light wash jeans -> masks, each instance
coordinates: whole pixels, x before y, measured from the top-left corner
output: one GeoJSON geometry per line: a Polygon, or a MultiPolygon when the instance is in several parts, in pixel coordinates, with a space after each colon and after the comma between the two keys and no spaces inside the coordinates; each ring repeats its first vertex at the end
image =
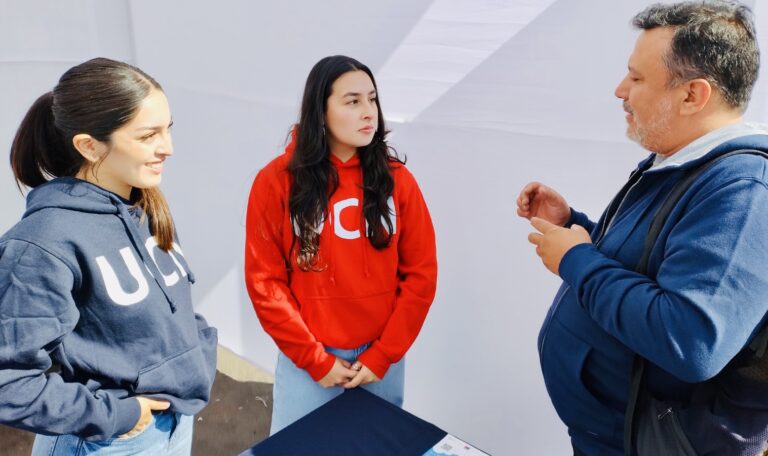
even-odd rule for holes
{"type": "MultiPolygon", "coordinates": [[[[279,352],[275,374],[275,382],[273,392],[273,409],[270,436],[296,421],[327,402],[343,393],[344,387],[334,387],[324,388],[314,381],[306,371],[295,366],[293,362],[281,352],[279,352]]],[[[383,379],[379,381],[361,386],[361,387],[401,408],[403,403],[405,359],[401,359],[398,363],[391,365],[383,379]]],[[[367,344],[356,349],[347,350],[325,347],[328,353],[352,363],[370,345],[367,344]]]]}
{"type": "Polygon", "coordinates": [[[81,456],[85,455],[108,456],[126,456],[130,455],[147,456],[189,456],[191,452],[193,429],[193,417],[174,413],[160,413],[153,415],[153,421],[139,434],[126,438],[116,438],[95,442],[90,442],[73,435],[50,436],[36,435],[31,456],[81,456]]]}

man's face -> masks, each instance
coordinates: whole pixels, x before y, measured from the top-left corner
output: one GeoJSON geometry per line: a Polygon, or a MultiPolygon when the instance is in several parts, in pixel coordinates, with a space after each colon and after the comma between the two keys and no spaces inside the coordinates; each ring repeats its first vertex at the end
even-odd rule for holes
{"type": "Polygon", "coordinates": [[[623,107],[626,112],[627,132],[628,137],[650,151],[662,154],[668,153],[675,142],[675,123],[678,118],[678,106],[673,95],[675,91],[668,87],[669,74],[663,59],[669,48],[674,32],[673,28],[661,27],[641,32],[628,62],[628,73],[615,90],[615,95],[623,101],[623,107]]]}

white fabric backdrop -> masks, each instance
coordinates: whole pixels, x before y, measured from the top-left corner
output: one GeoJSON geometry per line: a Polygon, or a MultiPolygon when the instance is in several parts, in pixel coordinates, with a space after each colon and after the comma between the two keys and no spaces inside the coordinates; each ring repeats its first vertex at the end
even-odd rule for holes
{"type": "MultiPolygon", "coordinates": [[[[169,161],[163,187],[172,206],[184,249],[199,279],[195,288],[197,307],[220,331],[221,343],[271,371],[277,350],[259,326],[244,289],[242,268],[243,224],[248,189],[256,171],[281,151],[289,127],[296,120],[303,83],[312,64],[325,55],[348,54],[368,64],[378,76],[381,102],[393,130],[392,141],[418,179],[430,207],[437,232],[440,272],[437,298],[420,337],[407,356],[406,409],[494,454],[544,455],[569,453],[567,433],[552,409],[541,379],[536,351],[536,334],[558,283],[539,262],[525,239],[530,227],[514,215],[514,197],[528,180],[541,180],[559,188],[572,204],[595,218],[645,152],[624,138],[624,115],[612,91],[623,75],[636,34],[629,25],[630,17],[652,1],[638,0],[426,0],[363,2],[351,0],[259,2],[228,0],[219,2],[56,0],[0,1],[0,142],[7,151],[19,120],[35,98],[52,87],[63,70],[90,57],[105,56],[135,63],[162,82],[170,99],[175,123],[175,156],[169,161]]],[[[6,165],[0,168],[0,230],[7,230],[23,212],[23,200],[6,165]]],[[[759,83],[747,118],[762,121],[768,119],[765,84],[759,83]]],[[[757,6],[758,29],[768,27],[768,10],[757,6]]]]}

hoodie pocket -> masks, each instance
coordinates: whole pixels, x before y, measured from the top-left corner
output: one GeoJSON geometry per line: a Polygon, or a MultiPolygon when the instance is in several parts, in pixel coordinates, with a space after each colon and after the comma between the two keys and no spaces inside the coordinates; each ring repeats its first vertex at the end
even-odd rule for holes
{"type": "Polygon", "coordinates": [[[209,326],[199,331],[199,342],[204,359],[211,382],[212,382],[216,374],[217,354],[217,347],[218,343],[217,328],[209,326]]]}
{"type": "Polygon", "coordinates": [[[541,353],[541,364],[546,386],[553,404],[562,421],[570,428],[596,436],[607,437],[614,437],[619,425],[617,419],[620,415],[600,402],[587,388],[583,382],[583,371],[586,361],[592,350],[590,346],[570,333],[557,319],[553,318],[550,325],[547,343],[543,345],[541,353]]]}
{"type": "Polygon", "coordinates": [[[195,399],[207,401],[212,381],[206,355],[199,344],[164,359],[139,371],[135,391],[136,395],[145,394],[162,394],[186,400],[195,399]]]}

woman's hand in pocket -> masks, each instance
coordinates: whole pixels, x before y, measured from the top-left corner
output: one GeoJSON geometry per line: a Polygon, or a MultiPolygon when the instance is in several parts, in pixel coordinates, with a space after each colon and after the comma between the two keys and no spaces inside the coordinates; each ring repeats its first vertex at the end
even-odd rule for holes
{"type": "Polygon", "coordinates": [[[153,417],[152,412],[155,410],[165,410],[170,407],[170,403],[166,401],[161,401],[139,396],[135,398],[138,400],[141,410],[141,414],[138,421],[132,429],[126,433],[120,436],[120,438],[124,438],[131,437],[140,433],[148,426],[151,424],[153,417]]]}

